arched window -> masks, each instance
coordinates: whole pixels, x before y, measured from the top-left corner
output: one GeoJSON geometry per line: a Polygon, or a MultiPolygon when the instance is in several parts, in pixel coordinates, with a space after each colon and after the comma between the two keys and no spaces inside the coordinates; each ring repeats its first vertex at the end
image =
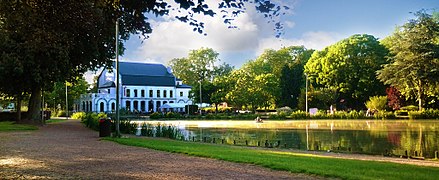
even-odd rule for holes
{"type": "Polygon", "coordinates": [[[82,111],[84,111],[85,113],[86,109],[86,105],[84,101],[82,103],[82,111]]]}
{"type": "Polygon", "coordinates": [[[131,102],[130,101],[126,101],[126,109],[127,111],[131,111],[131,102]]]}
{"type": "Polygon", "coordinates": [[[111,105],[111,111],[115,111],[116,107],[115,109],[115,104],[114,101],[111,105]]]}
{"type": "Polygon", "coordinates": [[[104,102],[101,102],[100,105],[100,112],[104,112],[104,102]]]}

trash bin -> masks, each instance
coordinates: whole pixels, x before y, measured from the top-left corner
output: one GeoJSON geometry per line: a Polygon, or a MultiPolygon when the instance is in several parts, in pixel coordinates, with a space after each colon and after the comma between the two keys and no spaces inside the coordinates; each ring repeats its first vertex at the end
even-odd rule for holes
{"type": "Polygon", "coordinates": [[[111,120],[109,119],[100,119],[99,122],[99,137],[107,137],[111,135],[111,120]]]}

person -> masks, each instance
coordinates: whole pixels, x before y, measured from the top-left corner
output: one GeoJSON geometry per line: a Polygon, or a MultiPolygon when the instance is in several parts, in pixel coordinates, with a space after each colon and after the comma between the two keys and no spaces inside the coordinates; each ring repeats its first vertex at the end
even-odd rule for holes
{"type": "Polygon", "coordinates": [[[262,123],[263,122],[261,118],[259,116],[254,120],[258,123],[262,123]]]}

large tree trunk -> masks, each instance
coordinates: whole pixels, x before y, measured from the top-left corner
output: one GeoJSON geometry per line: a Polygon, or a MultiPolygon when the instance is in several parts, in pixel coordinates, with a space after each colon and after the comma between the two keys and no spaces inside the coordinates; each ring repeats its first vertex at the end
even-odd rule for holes
{"type": "Polygon", "coordinates": [[[17,104],[16,108],[17,122],[21,122],[22,121],[21,116],[21,111],[22,101],[21,96],[17,96],[16,98],[17,104]]]}
{"type": "Polygon", "coordinates": [[[419,111],[423,110],[422,109],[422,100],[423,88],[421,80],[419,80],[419,84],[418,87],[419,85],[418,92],[418,101],[419,111]]]}
{"type": "Polygon", "coordinates": [[[28,118],[29,122],[36,124],[42,124],[42,121],[40,113],[41,109],[41,100],[42,92],[41,88],[33,88],[31,96],[29,101],[28,110],[28,118]]]}

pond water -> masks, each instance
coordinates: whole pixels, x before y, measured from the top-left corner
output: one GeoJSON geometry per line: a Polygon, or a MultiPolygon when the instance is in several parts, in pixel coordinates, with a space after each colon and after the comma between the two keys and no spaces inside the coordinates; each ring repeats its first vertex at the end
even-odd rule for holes
{"type": "Polygon", "coordinates": [[[378,154],[398,156],[413,156],[429,158],[435,158],[435,152],[439,150],[439,120],[421,120],[411,121],[405,120],[401,121],[363,120],[310,120],[308,121],[265,121],[262,123],[256,123],[252,121],[147,121],[147,123],[154,124],[158,123],[177,126],[180,130],[185,140],[230,144],[279,148],[289,148],[305,150],[311,150],[347,152],[367,154],[378,154]]]}

